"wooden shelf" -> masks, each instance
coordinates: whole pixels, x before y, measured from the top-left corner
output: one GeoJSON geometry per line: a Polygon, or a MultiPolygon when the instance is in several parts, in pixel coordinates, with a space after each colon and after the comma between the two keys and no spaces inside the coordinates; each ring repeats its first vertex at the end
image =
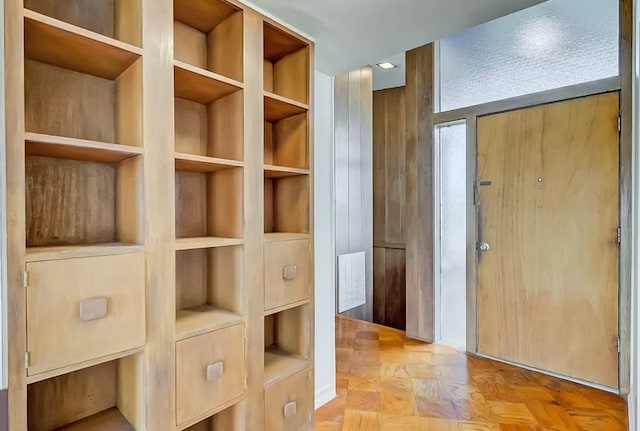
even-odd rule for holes
{"type": "Polygon", "coordinates": [[[230,94],[243,88],[243,84],[237,81],[209,71],[175,60],[174,65],[175,96],[181,98],[207,105],[230,94]]]}
{"type": "Polygon", "coordinates": [[[112,408],[66,426],[57,429],[54,431],[103,431],[107,430],[112,431],[135,431],[135,428],[131,425],[117,408],[112,408]]]}
{"type": "Polygon", "coordinates": [[[112,80],[116,78],[131,66],[142,54],[142,49],[66,23],[29,10],[25,8],[24,12],[25,24],[25,56],[30,59],[78,72],[112,80]]]}
{"type": "Polygon", "coordinates": [[[265,387],[294,374],[297,372],[302,370],[309,366],[309,361],[303,357],[274,347],[268,347],[265,352],[265,368],[264,366],[265,387]]]}
{"type": "Polygon", "coordinates": [[[206,173],[209,173],[231,168],[243,167],[243,162],[234,160],[224,159],[190,154],[182,153],[175,153],[175,164],[176,170],[183,171],[206,173]]]}
{"type": "Polygon", "coordinates": [[[298,240],[303,239],[309,239],[311,235],[302,233],[291,233],[274,232],[270,233],[264,233],[264,242],[288,241],[298,240]]]}
{"type": "Polygon", "coordinates": [[[195,238],[180,238],[176,240],[176,251],[223,247],[242,245],[243,243],[243,239],[211,237],[197,237],[195,238]]]}
{"type": "Polygon", "coordinates": [[[296,51],[308,45],[300,39],[292,35],[269,24],[265,23],[264,28],[264,58],[270,61],[276,61],[287,55],[296,51]]]}
{"type": "Polygon", "coordinates": [[[265,178],[271,179],[302,175],[309,175],[310,171],[307,169],[302,169],[294,168],[272,165],[265,165],[264,170],[265,174],[265,178]]]}
{"type": "Polygon", "coordinates": [[[78,245],[42,247],[27,247],[26,260],[28,262],[57,260],[88,257],[107,256],[136,253],[144,250],[143,246],[139,245],[113,242],[109,243],[78,245]]]}
{"type": "Polygon", "coordinates": [[[265,120],[272,122],[276,122],[289,117],[307,112],[309,108],[309,105],[301,103],[291,99],[286,98],[270,92],[264,91],[264,112],[265,120]]]}
{"type": "Polygon", "coordinates": [[[212,1],[174,0],[174,14],[175,20],[206,33],[213,29],[238,10],[227,2],[216,0],[212,1]]]}
{"type": "Polygon", "coordinates": [[[102,162],[119,162],[143,154],[143,148],[71,138],[58,136],[27,132],[25,135],[26,156],[40,156],[65,159],[102,162]]]}
{"type": "Polygon", "coordinates": [[[176,339],[177,341],[232,326],[243,321],[243,317],[237,314],[224,310],[218,309],[210,305],[201,306],[177,311],[176,320],[176,339]]]}

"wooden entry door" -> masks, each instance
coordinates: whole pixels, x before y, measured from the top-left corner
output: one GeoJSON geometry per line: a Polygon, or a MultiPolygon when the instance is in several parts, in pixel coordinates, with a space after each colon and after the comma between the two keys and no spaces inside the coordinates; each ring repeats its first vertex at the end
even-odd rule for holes
{"type": "Polygon", "coordinates": [[[478,118],[477,129],[478,144],[479,244],[485,243],[490,250],[479,252],[477,307],[478,353],[614,388],[618,386],[618,250],[617,231],[619,224],[619,134],[618,130],[619,94],[615,92],[478,118]]]}

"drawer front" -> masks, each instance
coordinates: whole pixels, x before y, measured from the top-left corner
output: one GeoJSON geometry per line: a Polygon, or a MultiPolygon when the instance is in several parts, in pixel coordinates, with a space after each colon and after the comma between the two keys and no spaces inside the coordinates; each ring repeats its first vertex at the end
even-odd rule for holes
{"type": "Polygon", "coordinates": [[[27,371],[30,376],[143,346],[145,342],[145,261],[143,252],[113,256],[93,257],[28,263],[27,322],[28,349],[30,353],[30,363],[27,371]]]}
{"type": "Polygon", "coordinates": [[[297,302],[309,299],[310,295],[310,240],[296,240],[265,243],[264,248],[265,270],[265,311],[271,310],[297,302]]]}
{"type": "Polygon", "coordinates": [[[203,414],[207,413],[244,394],[245,366],[244,324],[240,324],[228,328],[176,342],[176,388],[177,426],[194,419],[203,414]]]}
{"type": "Polygon", "coordinates": [[[292,431],[297,431],[310,430],[312,427],[312,421],[310,416],[312,412],[313,386],[311,380],[311,374],[309,370],[304,370],[292,376],[275,383],[266,388],[265,393],[265,430],[292,431]]]}

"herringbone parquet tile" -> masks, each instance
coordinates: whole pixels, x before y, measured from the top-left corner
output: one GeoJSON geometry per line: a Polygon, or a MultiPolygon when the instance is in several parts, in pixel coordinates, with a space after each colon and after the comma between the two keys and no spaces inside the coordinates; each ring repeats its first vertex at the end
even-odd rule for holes
{"type": "Polygon", "coordinates": [[[627,431],[626,402],[618,396],[497,362],[473,357],[444,346],[427,344],[406,339],[401,331],[338,316],[336,322],[337,398],[316,412],[316,431],[603,431],[627,431]]]}

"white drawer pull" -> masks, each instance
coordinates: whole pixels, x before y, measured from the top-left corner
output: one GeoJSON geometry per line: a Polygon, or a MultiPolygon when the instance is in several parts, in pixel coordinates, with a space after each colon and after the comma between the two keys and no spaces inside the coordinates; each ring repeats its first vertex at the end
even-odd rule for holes
{"type": "Polygon", "coordinates": [[[297,402],[296,404],[295,400],[284,405],[284,417],[287,418],[294,416],[297,412],[297,402]]]}
{"type": "Polygon", "coordinates": [[[207,381],[209,382],[213,382],[221,378],[224,373],[224,363],[222,362],[218,362],[207,366],[207,381]]]}
{"type": "Polygon", "coordinates": [[[295,278],[297,274],[297,266],[295,265],[288,265],[283,267],[283,279],[286,280],[291,280],[295,278]]]}
{"type": "Polygon", "coordinates": [[[107,297],[97,297],[83,300],[80,304],[79,316],[81,321],[89,321],[98,320],[104,318],[107,314],[107,297]]]}

